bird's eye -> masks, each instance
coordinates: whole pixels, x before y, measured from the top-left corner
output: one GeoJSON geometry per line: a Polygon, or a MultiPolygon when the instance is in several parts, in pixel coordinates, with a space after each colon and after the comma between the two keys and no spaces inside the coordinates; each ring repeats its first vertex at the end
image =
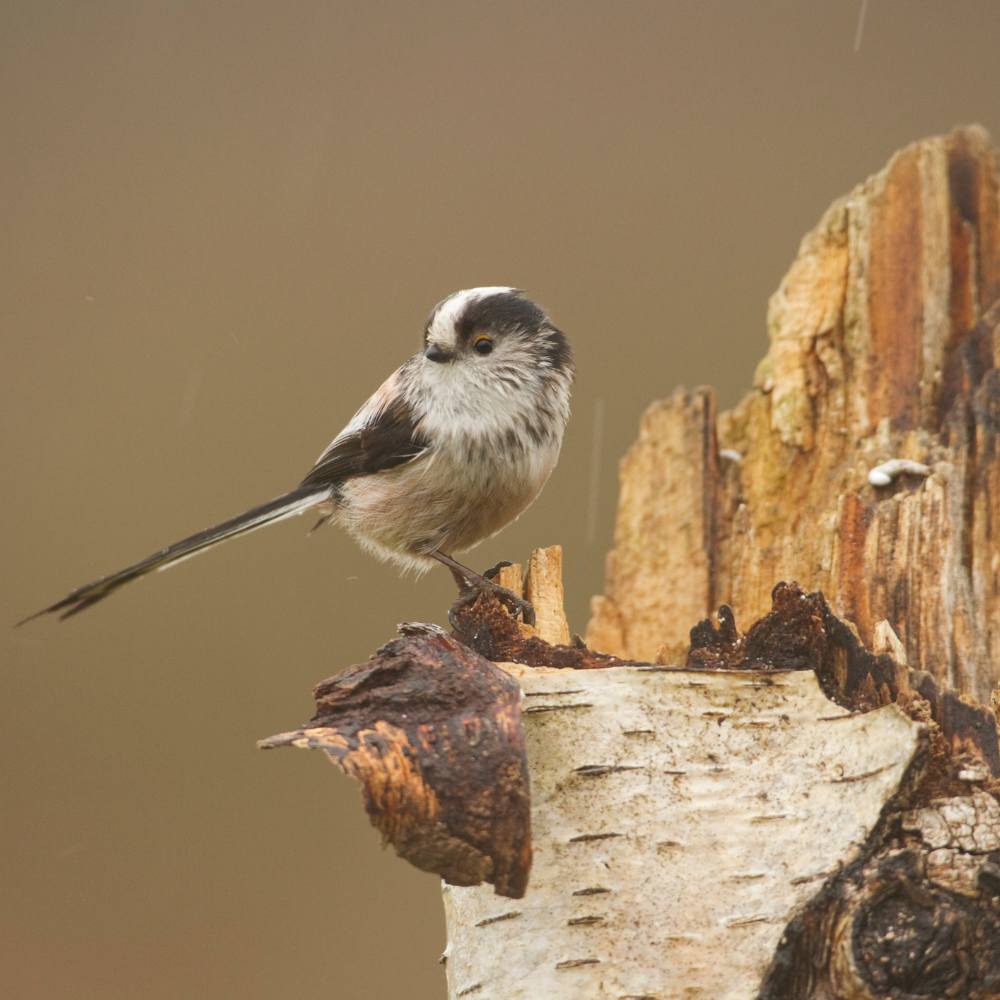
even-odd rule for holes
{"type": "Polygon", "coordinates": [[[493,351],[494,345],[493,341],[490,337],[484,336],[480,336],[473,342],[473,347],[476,352],[481,355],[488,355],[493,351]]]}

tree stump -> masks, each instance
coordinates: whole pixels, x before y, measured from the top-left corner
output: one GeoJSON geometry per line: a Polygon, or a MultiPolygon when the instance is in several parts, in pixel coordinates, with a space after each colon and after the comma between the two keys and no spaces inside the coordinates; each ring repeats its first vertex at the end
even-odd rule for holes
{"type": "Polygon", "coordinates": [[[455,632],[413,624],[365,663],[319,686],[314,720],[263,744],[317,747],[361,782],[371,820],[404,858],[444,877],[448,943],[444,957],[450,1000],[721,1000],[1000,999],[1000,755],[996,715],[1000,674],[1000,186],[997,155],[981,128],[915,143],[824,214],[769,305],[770,348],[747,399],[718,416],[710,388],[679,392],[649,409],[621,469],[621,496],[605,596],[595,598],[586,643],[570,634],[563,609],[561,550],[552,547],[501,571],[500,583],[529,597],[539,614],[534,629],[517,622],[493,599],[455,611],[455,632]]]}
{"type": "MultiPolygon", "coordinates": [[[[869,651],[819,594],[781,583],[773,590],[771,610],[743,634],[728,606],[692,629],[683,667],[613,661],[579,644],[549,646],[497,606],[475,609],[458,631],[464,641],[490,657],[520,683],[531,785],[533,868],[524,898],[502,900],[486,888],[443,887],[449,939],[446,955],[449,997],[662,1000],[697,997],[781,1000],[871,1000],[882,997],[1000,997],[1000,753],[995,715],[884,652],[869,651]]],[[[531,563],[558,572],[558,549],[531,563]]],[[[535,593],[562,589],[535,576],[535,593]]],[[[558,625],[540,616],[537,629],[552,633],[558,625]]],[[[562,611],[551,599],[543,604],[558,620],[562,611]]]]}

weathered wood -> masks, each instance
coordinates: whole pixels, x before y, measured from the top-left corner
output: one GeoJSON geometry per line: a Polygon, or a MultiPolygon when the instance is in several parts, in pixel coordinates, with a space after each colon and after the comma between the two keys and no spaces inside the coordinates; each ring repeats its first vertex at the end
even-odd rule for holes
{"type": "Polygon", "coordinates": [[[983,130],[973,127],[915,144],[894,156],[885,169],[833,204],[802,244],[797,258],[769,304],[770,351],[758,369],[753,392],[733,410],[716,417],[711,389],[680,392],[646,411],[637,441],[623,462],[614,551],[608,557],[606,594],[595,600],[587,637],[589,646],[628,658],[672,658],[685,643],[688,624],[726,602],[746,621],[765,613],[774,582],[789,578],[826,595],[834,611],[853,622],[866,645],[872,645],[876,623],[885,619],[902,642],[910,665],[985,703],[1000,680],[1000,261],[1000,189],[996,154],[983,130]],[[881,487],[869,483],[869,471],[897,456],[929,466],[929,476],[903,472],[881,487]]]}

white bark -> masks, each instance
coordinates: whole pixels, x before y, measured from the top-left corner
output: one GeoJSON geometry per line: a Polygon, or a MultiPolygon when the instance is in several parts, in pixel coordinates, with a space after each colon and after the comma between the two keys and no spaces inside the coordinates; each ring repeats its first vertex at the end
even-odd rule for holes
{"type": "Polygon", "coordinates": [[[853,860],[915,757],[922,729],[893,706],[853,716],[823,696],[812,673],[704,672],[628,667],[581,671],[504,665],[522,684],[532,789],[534,862],[527,896],[520,900],[502,900],[488,887],[445,887],[448,997],[502,1000],[753,998],[790,917],[838,867],[853,860]]]}

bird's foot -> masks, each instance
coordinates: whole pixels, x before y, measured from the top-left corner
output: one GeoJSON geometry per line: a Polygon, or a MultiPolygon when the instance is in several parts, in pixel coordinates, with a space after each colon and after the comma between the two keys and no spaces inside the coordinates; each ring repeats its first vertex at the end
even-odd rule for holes
{"type": "Polygon", "coordinates": [[[456,601],[449,610],[448,616],[450,624],[458,631],[462,631],[456,618],[457,613],[474,604],[482,594],[488,594],[500,602],[515,618],[519,615],[524,623],[533,626],[536,619],[535,612],[531,603],[518,596],[511,590],[496,583],[490,578],[490,574],[496,575],[501,567],[510,563],[494,567],[482,576],[477,575],[472,579],[466,579],[465,584],[456,601]]]}

